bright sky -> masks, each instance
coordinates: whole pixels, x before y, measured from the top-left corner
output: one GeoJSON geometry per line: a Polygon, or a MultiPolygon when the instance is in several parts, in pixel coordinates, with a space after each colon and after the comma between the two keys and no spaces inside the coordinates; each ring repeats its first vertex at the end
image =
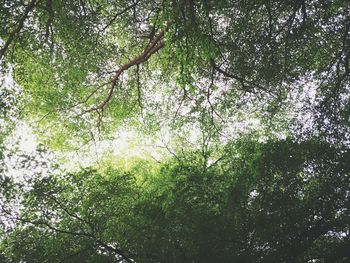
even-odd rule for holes
{"type": "MultiPolygon", "coordinates": [[[[152,158],[159,161],[163,155],[169,155],[172,148],[171,139],[173,135],[166,123],[165,126],[154,137],[146,136],[139,131],[121,127],[116,133],[113,140],[108,140],[92,142],[75,152],[55,152],[55,157],[60,159],[63,168],[70,169],[75,169],[81,167],[89,166],[99,162],[106,153],[124,159],[126,163],[129,157],[148,158],[152,158]]],[[[15,177],[20,178],[24,171],[17,168],[15,164],[18,160],[20,153],[24,153],[28,155],[35,155],[38,144],[38,139],[28,123],[22,122],[16,123],[16,127],[12,135],[7,138],[6,145],[9,149],[18,149],[17,153],[11,156],[7,156],[6,161],[9,168],[9,173],[15,177]]],[[[244,115],[244,119],[238,119],[233,115],[224,131],[229,137],[223,137],[223,142],[231,140],[249,130],[258,129],[261,125],[260,120],[252,115],[244,115]]],[[[12,77],[12,68],[10,67],[7,73],[0,76],[0,92],[6,89],[16,89],[18,94],[20,90],[16,84],[12,77]]],[[[301,97],[297,98],[301,94],[291,94],[291,99],[297,101],[309,100],[314,100],[315,94],[315,87],[312,83],[307,86],[302,82],[304,92],[301,97]]],[[[189,124],[185,138],[195,144],[198,140],[200,136],[200,128],[195,125],[189,124]]],[[[301,102],[293,105],[299,115],[295,117],[302,119],[306,126],[309,122],[307,113],[302,112],[303,103],[301,102]]],[[[182,108],[182,114],[187,114],[186,108],[182,108]]],[[[5,122],[0,118],[0,125],[5,125],[5,122]]],[[[216,96],[221,96],[220,92],[213,97],[214,101],[216,96]]],[[[223,90],[226,87],[223,83],[223,90]]],[[[158,100],[162,99],[160,98],[153,98],[158,100]]],[[[284,137],[284,134],[279,135],[284,137]]]]}

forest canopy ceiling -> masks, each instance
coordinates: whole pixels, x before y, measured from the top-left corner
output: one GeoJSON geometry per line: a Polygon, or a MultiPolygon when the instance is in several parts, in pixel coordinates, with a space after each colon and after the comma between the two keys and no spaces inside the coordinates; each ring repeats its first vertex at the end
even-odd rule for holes
{"type": "Polygon", "coordinates": [[[350,241],[350,162],[350,75],[349,67],[350,45],[350,6],[345,0],[252,1],[208,0],[0,0],[0,262],[33,262],[348,262],[350,241]],[[50,154],[67,149],[80,157],[82,146],[91,143],[97,148],[108,140],[115,140],[123,129],[136,129],[154,149],[159,141],[164,142],[160,157],[116,155],[103,156],[89,167],[79,167],[74,171],[65,171],[50,154]],[[40,144],[33,155],[8,146],[24,123],[32,128],[40,144]],[[22,174],[17,177],[8,172],[17,169],[22,174]]]}
{"type": "Polygon", "coordinates": [[[218,126],[231,115],[233,110],[247,103],[249,99],[263,102],[263,110],[273,114],[281,108],[281,103],[290,93],[303,89],[306,83],[313,83],[317,90],[317,107],[322,109],[323,127],[329,119],[335,125],[346,118],[349,106],[343,99],[347,92],[349,76],[349,8],[346,1],[144,1],[54,1],[50,0],[14,1],[3,0],[0,9],[0,36],[3,42],[0,54],[4,65],[14,65],[14,77],[23,88],[26,104],[23,112],[29,118],[42,118],[46,128],[59,120],[61,131],[82,136],[90,136],[90,132],[95,128],[108,131],[120,121],[133,116],[139,119],[140,113],[152,122],[161,116],[165,118],[181,116],[181,109],[187,105],[189,114],[183,114],[187,119],[194,112],[205,111],[218,126]],[[159,113],[159,97],[176,98],[165,102],[170,106],[159,113]]]}

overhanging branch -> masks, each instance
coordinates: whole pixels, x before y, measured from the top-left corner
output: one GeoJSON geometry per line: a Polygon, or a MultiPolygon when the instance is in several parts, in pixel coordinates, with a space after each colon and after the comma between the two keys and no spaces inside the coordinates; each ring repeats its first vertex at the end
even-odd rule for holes
{"type": "Polygon", "coordinates": [[[165,46],[164,39],[164,35],[168,28],[170,24],[171,23],[168,23],[167,27],[159,31],[159,32],[148,45],[145,49],[141,54],[120,67],[119,69],[115,71],[115,74],[111,81],[111,86],[108,93],[106,97],[100,104],[89,109],[83,112],[82,114],[88,113],[94,111],[102,110],[108,103],[111,99],[113,95],[118,82],[119,78],[124,72],[125,71],[134,66],[140,65],[141,64],[149,59],[152,55],[165,46]]]}
{"type": "Polygon", "coordinates": [[[253,83],[249,81],[244,78],[234,74],[228,72],[224,70],[213,61],[211,61],[211,64],[214,70],[218,72],[224,76],[224,77],[237,80],[241,84],[243,88],[247,88],[248,90],[246,91],[254,90],[252,89],[257,88],[266,92],[272,93],[271,92],[271,91],[264,87],[255,83],[253,83]]]}
{"type": "Polygon", "coordinates": [[[24,23],[27,18],[29,14],[33,9],[39,0],[32,0],[25,9],[24,13],[20,20],[18,21],[17,26],[11,33],[9,37],[2,48],[0,50],[0,60],[2,59],[5,53],[14,40],[16,36],[21,30],[23,27],[24,23]]]}

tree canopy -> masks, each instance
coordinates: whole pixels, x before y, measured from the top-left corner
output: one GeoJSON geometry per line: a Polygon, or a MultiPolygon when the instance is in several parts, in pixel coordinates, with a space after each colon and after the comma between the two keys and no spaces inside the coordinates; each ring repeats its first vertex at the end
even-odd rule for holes
{"type": "Polygon", "coordinates": [[[0,19],[2,26],[0,36],[4,42],[0,55],[3,61],[15,65],[15,79],[23,88],[27,104],[23,113],[29,118],[43,118],[42,126],[58,133],[83,138],[90,137],[90,132],[96,127],[109,131],[128,116],[137,118],[140,109],[144,108],[145,114],[152,123],[159,115],[168,118],[170,114],[176,115],[177,103],[179,99],[194,112],[204,109],[219,123],[229,117],[241,100],[264,100],[264,111],[274,113],[290,91],[298,92],[307,83],[314,83],[318,99],[315,111],[321,111],[320,126],[327,126],[325,118],[336,125],[343,120],[348,120],[348,105],[344,99],[349,79],[349,8],[345,1],[139,1],[34,1],[2,1],[0,19]],[[177,98],[166,102],[171,106],[167,114],[157,112],[158,98],[177,98]],[[64,124],[55,130],[51,127],[58,122],[64,124]]]}
{"type": "Polygon", "coordinates": [[[350,18],[349,4],[342,0],[259,1],[207,0],[66,0],[1,0],[0,8],[0,262],[295,262],[349,262],[350,241],[350,174],[350,98],[349,94],[350,18]],[[87,149],[101,150],[106,142],[115,145],[87,164],[68,169],[60,156],[80,156],[87,149]],[[21,151],[15,141],[25,126],[36,135],[37,150],[30,153],[21,151]],[[117,140],[125,140],[122,130],[135,131],[132,141],[139,150],[137,154],[115,153],[117,140]],[[141,152],[142,144],[151,148],[141,152]]]}

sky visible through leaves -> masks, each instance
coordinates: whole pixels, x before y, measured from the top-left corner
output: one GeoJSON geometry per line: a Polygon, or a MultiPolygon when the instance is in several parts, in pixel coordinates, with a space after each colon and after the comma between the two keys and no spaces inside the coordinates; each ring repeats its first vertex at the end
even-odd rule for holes
{"type": "Polygon", "coordinates": [[[247,262],[293,262],[344,263],[350,260],[350,31],[350,8],[344,0],[261,1],[141,0],[71,0],[65,1],[43,0],[5,0],[0,3],[0,262],[9,263],[26,262],[148,263],[247,262]]]}

